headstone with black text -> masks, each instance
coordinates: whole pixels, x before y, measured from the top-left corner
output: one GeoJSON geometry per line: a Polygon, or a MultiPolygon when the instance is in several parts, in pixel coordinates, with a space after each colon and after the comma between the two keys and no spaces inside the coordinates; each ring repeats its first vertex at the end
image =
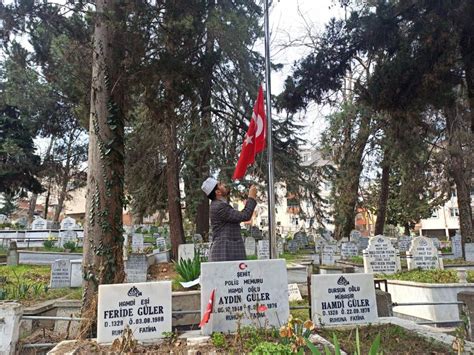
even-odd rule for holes
{"type": "Polygon", "coordinates": [[[338,326],[352,324],[362,324],[373,323],[378,320],[376,298],[373,278],[373,274],[338,274],[312,275],[311,290],[312,319],[315,324],[326,326],[338,326]]]}
{"type": "Polygon", "coordinates": [[[338,248],[336,244],[327,244],[323,246],[322,253],[322,264],[325,265],[334,265],[335,263],[335,257],[338,251],[338,248]]]}
{"type": "Polygon", "coordinates": [[[257,246],[257,256],[259,260],[264,259],[268,259],[270,258],[270,254],[269,241],[267,240],[259,240],[257,246]]]}
{"type": "Polygon", "coordinates": [[[455,235],[451,237],[451,248],[453,255],[455,259],[459,259],[462,258],[462,247],[461,236],[457,231],[455,235]]]}
{"type": "Polygon", "coordinates": [[[294,253],[298,252],[299,248],[299,246],[298,242],[292,239],[286,243],[287,252],[294,253]]]}
{"type": "Polygon", "coordinates": [[[245,240],[245,247],[246,255],[248,256],[252,256],[256,254],[256,243],[254,238],[252,237],[246,237],[245,240]]]}
{"type": "Polygon", "coordinates": [[[144,248],[144,238],[143,234],[135,233],[132,236],[132,244],[131,242],[132,252],[134,253],[138,253],[143,252],[144,248]]]}
{"type": "Polygon", "coordinates": [[[59,241],[59,247],[64,248],[65,244],[65,243],[72,242],[77,246],[78,242],[78,240],[77,233],[73,230],[71,230],[67,229],[69,230],[64,230],[60,232],[59,241]]]}
{"type": "Polygon", "coordinates": [[[295,283],[291,283],[293,284],[288,284],[288,290],[289,300],[290,302],[295,301],[299,301],[303,300],[301,293],[297,284],[295,283]]]}
{"type": "Polygon", "coordinates": [[[32,222],[31,226],[31,230],[44,230],[48,229],[48,224],[46,220],[42,218],[38,217],[32,222]]]}
{"type": "Polygon", "coordinates": [[[199,253],[201,260],[207,260],[209,256],[210,250],[210,243],[197,243],[199,244],[195,244],[195,253],[198,252],[200,252],[199,253]]]}
{"type": "Polygon", "coordinates": [[[322,237],[316,236],[314,239],[315,248],[315,252],[317,253],[321,253],[324,246],[328,244],[328,242],[324,239],[322,237]]]}
{"type": "Polygon", "coordinates": [[[369,242],[369,238],[365,237],[360,237],[358,243],[358,247],[359,251],[362,251],[368,247],[369,242]]]}
{"type": "Polygon", "coordinates": [[[407,264],[408,270],[412,270],[420,268],[423,269],[443,269],[443,263],[440,253],[434,245],[431,239],[426,237],[419,236],[419,237],[414,237],[409,250],[406,254],[407,264]]]}
{"type": "Polygon", "coordinates": [[[289,315],[288,288],[286,262],[282,259],[272,259],[270,260],[258,260],[219,262],[210,262],[201,264],[201,319],[204,314],[213,290],[215,290],[213,311],[209,322],[202,329],[203,335],[208,335],[214,332],[234,332],[241,326],[279,327],[287,322],[289,315]]]}
{"type": "Polygon", "coordinates": [[[147,275],[148,263],[145,254],[129,254],[127,262],[126,260],[125,267],[126,279],[128,283],[142,282],[146,282],[147,275]]]}
{"type": "Polygon", "coordinates": [[[400,253],[393,246],[390,238],[380,235],[370,238],[368,247],[363,251],[364,269],[364,273],[370,273],[393,274],[401,270],[400,253]]]}
{"type": "Polygon", "coordinates": [[[71,267],[70,260],[65,259],[55,260],[51,267],[50,288],[61,288],[70,287],[71,283],[71,267]]]}
{"type": "Polygon", "coordinates": [[[161,251],[165,251],[167,248],[166,242],[165,238],[161,237],[157,237],[159,238],[156,238],[156,244],[157,248],[161,251]]]}
{"type": "Polygon", "coordinates": [[[409,248],[411,244],[412,238],[412,237],[404,235],[403,235],[398,238],[398,244],[399,252],[401,253],[405,253],[409,248]]]}
{"type": "Polygon", "coordinates": [[[172,318],[171,285],[171,281],[160,281],[158,282],[137,283],[104,285],[99,285],[98,300],[97,325],[97,342],[100,344],[112,343],[115,339],[121,336],[126,326],[128,326],[133,334],[133,338],[138,341],[149,341],[165,337],[163,333],[172,332],[172,318]]]}
{"type": "Polygon", "coordinates": [[[356,243],[351,241],[349,242],[345,242],[341,243],[341,248],[340,246],[341,252],[341,256],[343,259],[347,259],[358,255],[358,248],[356,243]]]}
{"type": "Polygon", "coordinates": [[[76,228],[76,220],[70,217],[65,217],[61,222],[60,226],[62,230],[71,230],[76,228]]]}
{"type": "Polygon", "coordinates": [[[359,240],[362,236],[360,232],[361,231],[356,230],[352,230],[350,233],[350,241],[356,243],[358,243],[359,240]]]}

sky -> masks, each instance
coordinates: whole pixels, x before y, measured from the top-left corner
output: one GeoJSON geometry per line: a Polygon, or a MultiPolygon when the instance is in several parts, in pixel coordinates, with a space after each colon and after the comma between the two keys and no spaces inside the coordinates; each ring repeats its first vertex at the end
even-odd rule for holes
{"type": "MultiPolygon", "coordinates": [[[[272,62],[284,64],[282,71],[271,73],[272,95],[276,95],[283,91],[284,81],[291,73],[294,62],[302,58],[311,52],[311,36],[315,36],[324,30],[324,25],[333,17],[340,18],[344,16],[344,11],[336,0],[275,0],[271,9],[270,16],[271,46],[270,51],[272,62]],[[289,42],[293,45],[288,47],[289,42]]],[[[307,112],[301,114],[301,122],[307,126],[302,136],[308,140],[308,147],[315,146],[322,131],[327,126],[324,118],[329,112],[329,108],[312,105],[307,112]]]]}

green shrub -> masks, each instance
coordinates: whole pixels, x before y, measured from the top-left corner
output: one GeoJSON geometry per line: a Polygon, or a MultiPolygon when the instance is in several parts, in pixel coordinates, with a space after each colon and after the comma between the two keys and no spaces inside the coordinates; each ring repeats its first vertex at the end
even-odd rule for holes
{"type": "Polygon", "coordinates": [[[54,248],[55,241],[52,239],[48,239],[43,242],[43,246],[47,249],[51,249],[54,248]]]}
{"type": "Polygon", "coordinates": [[[180,276],[184,282],[187,282],[195,280],[200,276],[200,269],[201,259],[199,251],[196,251],[193,259],[181,259],[177,262],[178,263],[174,262],[176,271],[180,276]]]}
{"type": "Polygon", "coordinates": [[[68,241],[63,244],[63,248],[72,251],[70,252],[74,252],[77,248],[77,244],[74,242],[72,241],[68,241]]]}
{"type": "Polygon", "coordinates": [[[212,332],[211,340],[214,346],[218,348],[224,348],[226,344],[225,335],[219,332],[214,332],[213,334],[212,332]]]}
{"type": "Polygon", "coordinates": [[[433,283],[437,284],[444,283],[457,283],[459,280],[457,274],[455,270],[412,270],[408,271],[403,271],[395,274],[389,275],[381,275],[381,277],[388,279],[400,280],[405,281],[410,281],[424,283],[433,283]]]}
{"type": "Polygon", "coordinates": [[[266,354],[282,354],[280,355],[287,354],[292,354],[293,352],[290,345],[285,344],[275,343],[264,341],[257,345],[253,351],[252,350],[251,354],[266,354]]]}

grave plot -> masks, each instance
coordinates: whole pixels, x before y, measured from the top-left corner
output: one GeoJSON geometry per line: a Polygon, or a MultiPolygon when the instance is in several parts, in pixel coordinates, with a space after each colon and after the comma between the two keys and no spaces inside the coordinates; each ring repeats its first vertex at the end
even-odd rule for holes
{"type": "Polygon", "coordinates": [[[380,235],[375,237],[370,238],[368,247],[363,251],[364,269],[365,274],[366,273],[393,274],[401,270],[400,253],[392,246],[391,239],[380,235]]]}

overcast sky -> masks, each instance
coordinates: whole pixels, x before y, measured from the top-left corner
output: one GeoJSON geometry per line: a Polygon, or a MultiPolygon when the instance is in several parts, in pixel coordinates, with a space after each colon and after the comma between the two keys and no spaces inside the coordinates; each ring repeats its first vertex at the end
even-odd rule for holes
{"type": "MultiPolygon", "coordinates": [[[[282,91],[285,78],[291,73],[294,62],[302,58],[310,52],[308,45],[311,41],[310,34],[316,35],[324,29],[324,25],[333,17],[343,17],[345,11],[339,6],[339,2],[334,0],[275,0],[271,9],[270,16],[271,40],[271,53],[272,61],[276,63],[280,63],[284,65],[283,70],[271,73],[272,94],[277,95],[282,91]],[[292,43],[292,46],[287,47],[288,43],[292,43]]],[[[328,113],[328,109],[313,105],[309,109],[301,118],[302,122],[308,127],[303,135],[313,143],[316,143],[322,130],[325,126],[324,115],[328,113]]]]}

